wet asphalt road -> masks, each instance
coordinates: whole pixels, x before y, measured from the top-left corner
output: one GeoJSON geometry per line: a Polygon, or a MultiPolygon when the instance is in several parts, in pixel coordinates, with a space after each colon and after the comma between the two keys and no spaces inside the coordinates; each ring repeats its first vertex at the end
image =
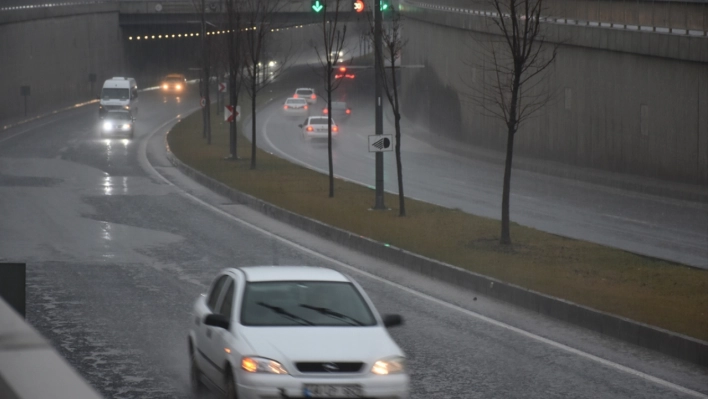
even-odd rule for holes
{"type": "MultiPolygon", "coordinates": [[[[514,222],[563,236],[580,239],[641,254],[708,269],[708,204],[670,199],[515,169],[512,173],[510,217],[514,222]]],[[[410,197],[479,215],[500,220],[503,166],[445,152],[409,134],[410,125],[405,125],[402,139],[402,157],[405,195],[410,197]]],[[[372,74],[362,70],[354,70],[356,83],[347,81],[335,94],[335,98],[347,101],[353,112],[347,119],[334,118],[341,131],[334,141],[333,160],[335,175],[370,186],[375,184],[375,155],[368,151],[367,136],[374,134],[372,74]]],[[[275,102],[261,113],[258,131],[260,135],[259,146],[279,156],[328,174],[327,141],[305,142],[298,126],[306,118],[285,116],[281,108],[282,102],[275,102]]],[[[384,184],[387,191],[398,193],[395,157],[394,152],[385,152],[384,157],[384,184]]],[[[394,134],[393,116],[384,119],[384,134],[394,134]]],[[[319,115],[326,105],[323,100],[311,108],[319,115]]],[[[435,135],[431,140],[446,140],[435,135]]]]}
{"type": "Polygon", "coordinates": [[[402,313],[407,325],[390,331],[410,358],[412,398],[662,398],[707,397],[706,370],[633,347],[453,288],[310,236],[213,195],[177,173],[164,159],[164,134],[169,122],[195,108],[196,99],[164,98],[156,92],[143,92],[135,140],[98,138],[96,109],[92,106],[63,113],[0,134],[0,261],[28,262],[27,318],[80,373],[107,398],[189,398],[186,341],[191,305],[219,270],[228,266],[266,264],[303,264],[329,266],[349,273],[362,283],[382,313],[402,313]],[[153,172],[153,167],[170,181],[170,185],[153,172]],[[241,222],[246,221],[266,231],[258,231],[241,222]]]}

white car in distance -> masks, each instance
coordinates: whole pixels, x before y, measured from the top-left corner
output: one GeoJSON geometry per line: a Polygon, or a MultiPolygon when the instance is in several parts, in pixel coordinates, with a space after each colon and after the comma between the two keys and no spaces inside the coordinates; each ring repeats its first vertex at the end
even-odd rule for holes
{"type": "Polygon", "coordinates": [[[285,102],[283,108],[283,114],[290,116],[309,116],[309,107],[307,101],[303,98],[288,98],[285,102]]]}
{"type": "Polygon", "coordinates": [[[227,398],[251,399],[274,398],[376,398],[404,399],[409,397],[409,377],[404,354],[388,333],[387,328],[402,324],[400,315],[380,316],[364,291],[353,279],[332,269],[303,266],[258,266],[226,269],[217,276],[207,294],[203,294],[196,301],[189,335],[190,375],[193,388],[198,392],[206,385],[225,393],[227,398]]]}
{"type": "MultiPolygon", "coordinates": [[[[298,125],[302,130],[303,138],[308,141],[312,139],[328,139],[328,116],[309,116],[303,124],[298,125]]],[[[334,137],[339,134],[339,127],[332,118],[332,136],[334,137]]]]}
{"type": "Polygon", "coordinates": [[[305,98],[309,105],[310,104],[315,104],[317,101],[317,97],[315,93],[315,90],[311,88],[298,88],[295,92],[293,96],[293,98],[305,98]]]}

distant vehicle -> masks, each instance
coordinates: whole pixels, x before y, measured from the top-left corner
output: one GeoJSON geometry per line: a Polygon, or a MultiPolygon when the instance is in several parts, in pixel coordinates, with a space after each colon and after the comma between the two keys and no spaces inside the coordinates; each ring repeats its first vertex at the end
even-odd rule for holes
{"type": "Polygon", "coordinates": [[[106,112],[100,123],[101,133],[102,136],[114,137],[122,134],[132,138],[134,137],[135,119],[128,110],[111,110],[106,112]]]}
{"type": "Polygon", "coordinates": [[[160,86],[163,93],[175,93],[179,94],[184,92],[186,90],[187,80],[184,74],[168,74],[162,81],[160,86]]]}
{"type": "Polygon", "coordinates": [[[372,302],[359,284],[350,277],[332,269],[303,266],[257,266],[226,269],[219,273],[207,293],[200,296],[194,305],[188,340],[190,363],[190,379],[194,391],[202,391],[206,386],[225,393],[226,398],[252,399],[271,398],[375,398],[404,399],[409,397],[409,380],[405,355],[386,329],[403,323],[400,315],[380,316],[372,302]]]}
{"type": "Polygon", "coordinates": [[[344,51],[340,51],[337,53],[336,51],[332,51],[330,54],[330,60],[332,60],[334,64],[340,63],[344,62],[344,55],[345,55],[344,51]]]}
{"type": "Polygon", "coordinates": [[[100,97],[99,108],[99,117],[104,117],[107,111],[114,110],[127,110],[134,118],[138,113],[138,89],[137,84],[134,78],[124,77],[114,77],[104,82],[100,97]]]}
{"type": "Polygon", "coordinates": [[[288,98],[285,102],[283,108],[283,114],[290,116],[309,116],[309,107],[307,101],[303,98],[288,98]]]}
{"type": "MultiPolygon", "coordinates": [[[[345,120],[350,117],[351,113],[351,109],[348,107],[346,102],[336,102],[332,101],[332,118],[336,117],[340,120],[345,120]]],[[[328,109],[326,105],[323,110],[323,114],[326,115],[328,114],[328,109]]]]}
{"type": "MultiPolygon", "coordinates": [[[[302,130],[303,138],[308,141],[315,139],[328,138],[328,116],[312,116],[307,118],[303,124],[298,125],[302,130]]],[[[339,127],[332,118],[332,133],[333,139],[339,132],[339,127]]]]}
{"type": "Polygon", "coordinates": [[[315,104],[317,101],[317,97],[313,88],[298,88],[293,96],[293,98],[302,98],[306,99],[309,104],[315,104]]]}

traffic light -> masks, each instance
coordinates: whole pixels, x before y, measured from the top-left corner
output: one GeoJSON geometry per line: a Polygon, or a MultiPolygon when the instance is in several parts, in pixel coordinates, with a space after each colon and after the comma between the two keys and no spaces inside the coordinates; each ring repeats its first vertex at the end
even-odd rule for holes
{"type": "Polygon", "coordinates": [[[390,0],[380,0],[380,7],[381,11],[387,11],[390,7],[390,0]]]}
{"type": "Polygon", "coordinates": [[[314,12],[319,13],[325,8],[324,0],[311,0],[311,7],[314,12]]]}
{"type": "Polygon", "coordinates": [[[356,0],[354,1],[353,2],[353,10],[358,13],[360,13],[364,11],[365,9],[365,4],[363,0],[356,0]]]}

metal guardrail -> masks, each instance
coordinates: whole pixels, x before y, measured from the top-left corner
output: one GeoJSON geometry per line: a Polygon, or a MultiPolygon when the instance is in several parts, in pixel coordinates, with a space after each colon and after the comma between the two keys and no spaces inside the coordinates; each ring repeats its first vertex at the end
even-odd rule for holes
{"type": "MultiPolygon", "coordinates": [[[[618,29],[678,35],[700,36],[708,37],[708,2],[693,2],[665,0],[656,1],[636,0],[619,1],[595,0],[570,0],[564,1],[550,0],[546,15],[541,17],[541,21],[547,23],[584,26],[613,29],[618,29]]],[[[481,6],[473,8],[436,4],[411,0],[407,0],[403,2],[421,8],[446,12],[491,17],[497,17],[496,11],[481,6]]]]}

